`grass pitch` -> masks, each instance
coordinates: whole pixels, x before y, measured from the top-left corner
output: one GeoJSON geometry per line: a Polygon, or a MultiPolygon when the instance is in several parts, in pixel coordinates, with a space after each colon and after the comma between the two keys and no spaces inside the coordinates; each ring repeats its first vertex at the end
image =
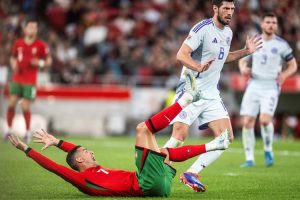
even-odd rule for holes
{"type": "MultiPolygon", "coordinates": [[[[244,161],[244,157],[241,141],[237,139],[225,153],[220,158],[201,173],[201,181],[206,185],[207,191],[204,193],[196,193],[178,181],[178,175],[189,167],[196,158],[190,160],[183,163],[175,163],[174,166],[177,170],[177,175],[173,181],[172,193],[169,199],[275,199],[300,199],[300,142],[290,140],[286,141],[278,141],[274,143],[275,155],[275,166],[267,169],[264,165],[264,161],[261,141],[257,141],[255,154],[256,158],[256,166],[250,169],[242,169],[238,166],[244,161]]],[[[9,143],[4,143],[0,140],[0,199],[11,199],[15,200],[20,199],[97,199],[101,197],[90,197],[80,192],[71,185],[55,175],[43,169],[21,152],[12,147],[9,143]]],[[[98,162],[102,165],[108,168],[116,168],[130,170],[135,170],[134,153],[134,137],[118,137],[116,138],[88,139],[89,138],[65,138],[72,142],[83,146],[94,151],[98,162]]],[[[54,147],[52,147],[42,153],[55,161],[65,165],[65,153],[54,147]]],[[[190,144],[205,143],[208,139],[188,139],[185,144],[190,144]]],[[[167,139],[161,136],[158,140],[161,146],[167,139]]],[[[42,145],[34,144],[30,145],[36,149],[40,149],[42,145]]],[[[125,199],[123,198],[104,198],[107,199],[125,199]]],[[[145,199],[143,198],[125,198],[128,199],[145,199]]]]}

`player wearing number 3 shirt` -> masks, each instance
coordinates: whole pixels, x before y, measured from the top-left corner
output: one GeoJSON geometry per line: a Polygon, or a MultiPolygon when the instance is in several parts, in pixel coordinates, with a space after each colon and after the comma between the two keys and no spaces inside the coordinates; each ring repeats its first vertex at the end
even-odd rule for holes
{"type": "MultiPolygon", "coordinates": [[[[192,70],[196,81],[198,93],[201,97],[200,100],[191,104],[187,107],[172,121],[173,125],[173,129],[172,136],[164,147],[175,147],[183,144],[183,142],[187,135],[189,127],[194,121],[198,119],[201,129],[209,127],[213,131],[214,136],[218,136],[223,130],[228,129],[230,133],[232,142],[233,138],[232,129],[228,113],[222,101],[218,87],[218,84],[224,63],[233,61],[245,56],[251,54],[261,47],[261,38],[257,37],[247,38],[246,44],[245,48],[234,52],[230,52],[230,47],[233,33],[229,26],[235,8],[233,0],[212,0],[214,15],[212,18],[202,20],[191,28],[189,34],[183,43],[177,54],[177,58],[183,65],[181,77],[177,89],[174,102],[184,93],[183,87],[185,83],[182,75],[188,70],[192,70]]],[[[192,187],[197,184],[204,185],[199,181],[198,173],[219,157],[223,151],[213,151],[201,155],[191,167],[184,173],[180,175],[180,180],[191,188],[198,192],[192,187]]],[[[205,188],[200,191],[204,192],[205,188]]]]}
{"type": "Polygon", "coordinates": [[[246,160],[240,167],[252,167],[254,164],[254,146],[255,142],[254,131],[254,127],[257,115],[259,114],[259,120],[261,129],[261,133],[264,144],[265,165],[269,167],[274,164],[272,144],[273,142],[274,128],[272,122],[272,118],[276,109],[281,85],[285,80],[288,77],[297,71],[297,65],[290,46],[286,41],[275,35],[277,28],[277,18],[275,14],[271,13],[267,13],[263,17],[261,25],[263,42],[264,42],[263,48],[256,52],[252,55],[240,60],[239,64],[240,70],[243,75],[250,75],[251,77],[242,101],[241,110],[240,112],[243,117],[243,129],[242,134],[246,160]],[[283,71],[283,64],[286,63],[287,67],[283,71]],[[251,67],[248,63],[252,63],[251,67]]]}

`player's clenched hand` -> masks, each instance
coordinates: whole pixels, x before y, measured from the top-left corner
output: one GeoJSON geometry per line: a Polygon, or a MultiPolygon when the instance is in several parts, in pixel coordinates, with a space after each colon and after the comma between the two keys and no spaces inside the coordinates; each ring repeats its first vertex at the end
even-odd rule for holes
{"type": "Polygon", "coordinates": [[[256,35],[251,37],[247,36],[246,43],[246,49],[247,49],[249,54],[251,54],[258,50],[258,49],[262,48],[262,38],[259,36],[256,35]]]}
{"type": "Polygon", "coordinates": [[[25,151],[28,147],[28,145],[27,145],[18,138],[17,136],[13,135],[9,135],[8,137],[12,145],[13,145],[18,149],[22,151],[25,151]]]}
{"type": "Polygon", "coordinates": [[[18,67],[16,59],[13,59],[11,62],[11,67],[13,72],[17,73],[18,71],[18,67]]]}
{"type": "Polygon", "coordinates": [[[31,59],[31,65],[36,66],[34,67],[39,67],[39,59],[35,58],[33,59],[31,59]]]}
{"type": "Polygon", "coordinates": [[[282,85],[287,78],[285,74],[284,73],[280,73],[278,77],[277,76],[277,81],[280,86],[282,85]]]}
{"type": "Polygon", "coordinates": [[[52,135],[48,133],[42,129],[43,130],[37,131],[33,134],[34,140],[34,142],[39,143],[43,143],[44,145],[42,149],[43,150],[44,150],[52,145],[57,145],[59,141],[59,140],[52,135]]]}
{"type": "Polygon", "coordinates": [[[244,67],[240,69],[241,74],[247,76],[251,75],[251,68],[247,67],[244,67]]]}
{"type": "Polygon", "coordinates": [[[203,63],[204,64],[199,65],[198,69],[195,71],[202,72],[207,71],[211,65],[215,60],[215,58],[210,58],[210,59],[203,63]]]}

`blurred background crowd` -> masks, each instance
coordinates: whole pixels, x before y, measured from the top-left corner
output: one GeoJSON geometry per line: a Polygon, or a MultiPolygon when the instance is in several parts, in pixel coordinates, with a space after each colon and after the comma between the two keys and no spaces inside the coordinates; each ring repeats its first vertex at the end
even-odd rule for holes
{"type": "MultiPolygon", "coordinates": [[[[211,0],[205,0],[102,0],[15,0],[13,1],[1,1],[0,10],[0,25],[1,31],[0,40],[1,44],[0,55],[0,65],[7,66],[13,41],[22,34],[21,26],[27,16],[34,16],[40,19],[40,36],[50,47],[55,62],[50,70],[51,81],[66,84],[117,83],[128,81],[128,77],[135,76],[139,84],[162,85],[169,79],[180,72],[181,66],[175,59],[176,54],[182,42],[187,35],[190,28],[199,21],[212,16],[211,0]],[[162,77],[155,81],[155,77],[162,77]],[[152,75],[153,79],[149,80],[152,75]]],[[[253,35],[259,32],[260,16],[267,11],[273,11],[279,16],[279,34],[291,44],[299,62],[300,40],[300,1],[290,0],[236,0],[236,11],[231,25],[234,35],[231,50],[239,49],[243,47],[246,35],[253,35]]],[[[233,63],[223,69],[227,71],[237,71],[237,63],[233,63]]]]}
{"type": "MultiPolygon", "coordinates": [[[[165,86],[169,84],[170,88],[175,87],[182,65],[176,61],[176,53],[192,26],[201,20],[212,16],[211,0],[67,0],[11,0],[9,1],[0,1],[0,67],[8,67],[11,48],[15,39],[22,36],[22,25],[27,16],[33,16],[39,19],[39,37],[49,45],[52,56],[54,62],[48,73],[50,83],[71,84],[131,84],[147,86],[165,86]]],[[[230,26],[234,34],[231,50],[243,48],[246,35],[253,35],[259,32],[260,18],[264,12],[271,11],[277,14],[279,22],[279,35],[289,42],[299,63],[300,57],[300,1],[294,0],[235,0],[236,11],[230,26]]],[[[290,131],[289,127],[293,126],[293,130],[298,127],[300,133],[300,125],[297,120],[285,115],[278,115],[280,130],[284,130],[286,135],[290,131]]],[[[224,66],[222,80],[226,81],[226,77],[233,72],[238,72],[237,62],[224,66]]]]}

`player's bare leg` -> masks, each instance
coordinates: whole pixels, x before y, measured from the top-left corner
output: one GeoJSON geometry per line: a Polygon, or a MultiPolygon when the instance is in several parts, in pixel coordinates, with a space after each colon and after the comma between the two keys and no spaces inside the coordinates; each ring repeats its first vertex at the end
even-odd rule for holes
{"type": "MultiPolygon", "coordinates": [[[[201,155],[196,161],[190,168],[189,170],[193,172],[198,173],[213,162],[219,158],[224,151],[215,151],[205,154],[201,155]]],[[[214,137],[217,137],[222,134],[225,130],[229,131],[229,136],[230,142],[232,142],[234,138],[231,124],[230,119],[226,118],[222,119],[221,119],[213,121],[208,124],[209,128],[213,131],[214,137]]]]}
{"type": "Polygon", "coordinates": [[[273,154],[273,147],[272,149],[273,144],[274,130],[274,126],[272,122],[272,116],[268,114],[264,113],[261,113],[259,117],[260,125],[261,129],[261,133],[264,145],[265,157],[265,165],[268,167],[272,166],[274,161],[273,154]]]}
{"type": "Polygon", "coordinates": [[[25,122],[26,128],[26,132],[24,137],[24,141],[28,144],[30,142],[31,138],[30,126],[31,118],[31,114],[30,110],[31,104],[31,100],[24,98],[23,97],[21,105],[22,109],[25,122]]]}
{"type": "Polygon", "coordinates": [[[254,129],[255,123],[256,118],[252,116],[246,115],[244,116],[243,117],[243,122],[242,139],[244,148],[245,156],[245,161],[244,163],[240,165],[240,167],[245,168],[253,167],[255,163],[254,155],[255,139],[254,129]]]}
{"type": "Polygon", "coordinates": [[[18,102],[19,98],[19,96],[15,94],[13,94],[9,96],[8,105],[8,107],[6,117],[8,128],[8,130],[6,134],[5,132],[4,139],[5,140],[7,140],[9,135],[12,133],[12,125],[15,114],[15,108],[18,102]]]}
{"type": "Polygon", "coordinates": [[[155,137],[153,133],[149,130],[144,122],[138,124],[136,128],[136,141],[135,145],[139,147],[143,147],[151,150],[156,152],[160,152],[160,150],[155,139],[155,137]]]}
{"type": "MultiPolygon", "coordinates": [[[[225,150],[217,150],[215,151],[211,151],[203,154],[199,156],[199,157],[187,171],[187,172],[181,174],[180,176],[180,180],[189,186],[194,185],[199,185],[199,188],[193,189],[197,192],[202,192],[206,191],[204,186],[200,181],[199,176],[198,174],[206,167],[219,158],[224,151],[225,150]]],[[[228,132],[230,141],[232,142],[233,140],[233,133],[231,124],[229,119],[225,118],[213,121],[208,124],[209,128],[213,131],[214,135],[216,138],[225,132],[228,132]]]]}
{"type": "Polygon", "coordinates": [[[187,124],[180,122],[175,122],[173,125],[173,129],[171,137],[166,143],[164,146],[165,147],[177,147],[182,145],[185,139],[188,135],[189,127],[187,124]]]}

